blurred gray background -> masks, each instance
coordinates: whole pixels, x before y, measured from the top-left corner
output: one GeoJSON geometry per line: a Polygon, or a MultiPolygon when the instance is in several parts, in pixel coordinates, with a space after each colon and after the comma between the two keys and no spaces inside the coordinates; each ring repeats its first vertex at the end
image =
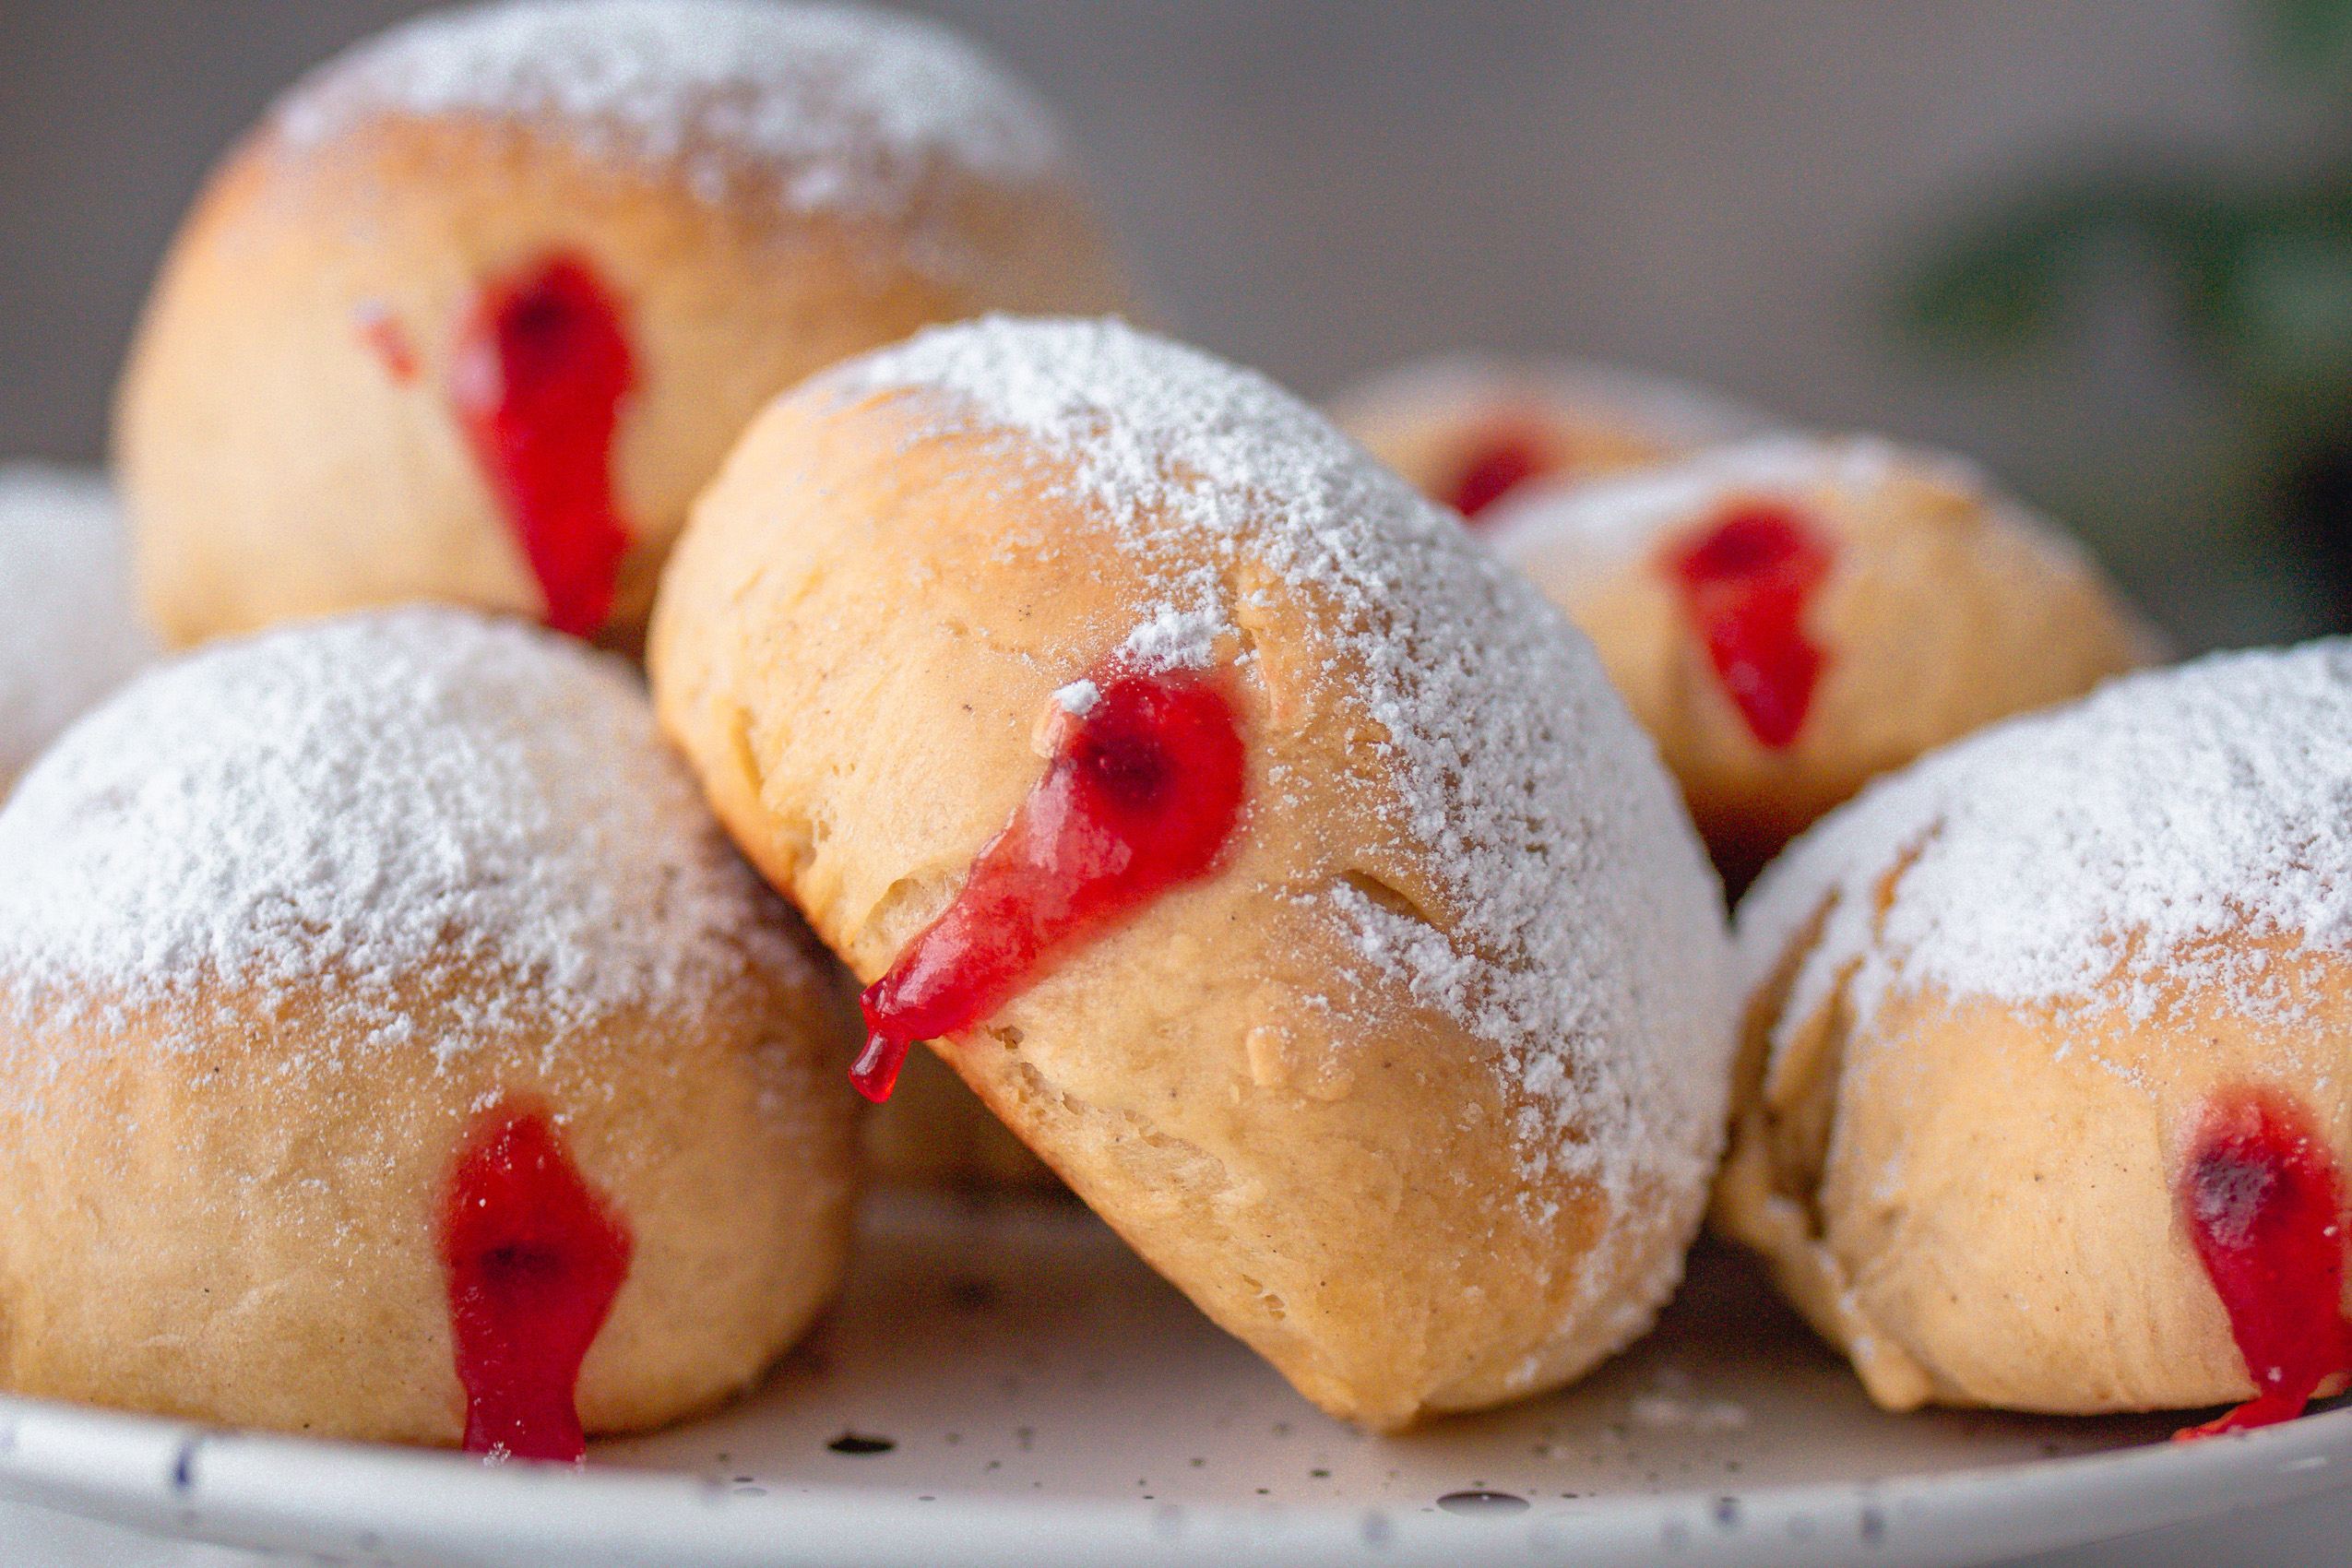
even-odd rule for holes
{"type": "MultiPolygon", "coordinates": [[[[925,0],[918,6],[985,42],[1061,106],[1107,208],[1183,334],[1317,397],[1397,358],[1463,346],[1590,355],[1694,377],[1807,422],[1885,432],[1963,449],[2088,537],[2187,647],[2280,639],[2328,625],[2336,611],[2302,546],[2260,506],[2245,414],[2181,344],[2163,293],[2121,255],[2052,344],[1990,368],[1924,351],[1900,328],[1895,283],[1957,220],[2049,172],[2126,153],[2254,176],[2321,166],[2346,148],[2345,98],[2279,69],[2263,0],[1782,0],[1667,6],[1645,0],[1361,7],[1333,3],[925,0]]],[[[421,7],[405,0],[0,0],[0,450],[89,459],[102,453],[109,385],[154,262],[212,158],[296,73],[357,37],[421,7]]]]}

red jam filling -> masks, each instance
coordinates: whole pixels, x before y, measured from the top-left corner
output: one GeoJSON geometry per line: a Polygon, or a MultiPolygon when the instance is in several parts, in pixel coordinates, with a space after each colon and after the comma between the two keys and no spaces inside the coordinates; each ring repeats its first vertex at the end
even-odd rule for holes
{"type": "Polygon", "coordinates": [[[2224,1092],[2207,1106],[2202,1129],[2187,1155],[2178,1189],[2179,1208],[2195,1251],[2227,1314],[2237,1347],[2258,1392],[2254,1398],[2210,1422],[2182,1431],[2180,1438],[2195,1438],[2275,1423],[2298,1417],[2322,1381],[2352,1372],[2352,1330],[2342,1312],[2346,1241],[2342,1181],[2325,1145],[2299,1104],[2274,1089],[2245,1087],[2224,1092]]]}
{"type": "Polygon", "coordinates": [[[621,402],[636,383],[635,364],[617,303],[585,262],[560,255],[486,287],[457,345],[450,391],[478,461],[508,517],[545,599],[548,625],[582,637],[598,631],[611,612],[620,565],[630,540],[617,515],[612,482],[612,446],[621,402]]]}
{"type": "Polygon", "coordinates": [[[1475,519],[1511,491],[1550,470],[1555,466],[1543,447],[1531,439],[1514,434],[1491,437],[1477,447],[1440,498],[1467,519],[1475,519]]]}
{"type": "Polygon", "coordinates": [[[443,1218],[442,1243],[457,1374],[469,1400],[464,1448],[471,1453],[575,1462],[585,1456],[585,1440],[574,1400],[581,1366],[627,1273],[633,1247],[629,1231],[575,1169],[557,1133],[543,1114],[508,1103],[491,1112],[458,1156],[443,1218]]]}
{"type": "Polygon", "coordinates": [[[382,305],[368,304],[355,313],[355,327],[363,343],[372,350],[396,383],[409,383],[418,376],[420,366],[412,343],[401,323],[382,305]]]}
{"type": "Polygon", "coordinates": [[[1792,744],[1804,723],[1825,656],[1806,636],[1802,621],[1808,597],[1827,574],[1833,551],[1792,509],[1752,503],[1736,506],[1694,539],[1669,549],[1664,566],[1680,583],[1687,613],[1704,640],[1718,681],[1760,744],[1774,750],[1792,744]]]}
{"type": "Polygon", "coordinates": [[[1019,992],[1054,954],[1211,868],[1237,823],[1243,794],[1244,749],[1233,708],[1215,681],[1194,671],[1137,673],[1111,671],[1097,677],[1092,705],[1072,718],[1044,774],[999,836],[979,853],[955,902],[903,950],[887,973],[861,997],[870,1039],[850,1074],[860,1091],[876,1102],[887,1099],[909,1045],[974,1027],[1019,992]]]}

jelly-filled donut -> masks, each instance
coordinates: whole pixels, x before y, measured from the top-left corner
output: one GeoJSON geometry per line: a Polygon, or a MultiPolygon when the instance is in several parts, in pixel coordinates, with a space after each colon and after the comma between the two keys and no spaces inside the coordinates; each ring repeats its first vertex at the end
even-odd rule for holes
{"type": "Polygon", "coordinates": [[[1491,541],[1593,637],[1613,681],[1657,742],[1734,893],[1792,836],[1876,774],[1992,720],[2072,696],[2152,657],[2156,643],[2076,547],[1987,489],[1967,464],[1871,440],[1777,437],[1707,452],[1649,471],[1504,504],[1494,517],[1491,541]]]}
{"type": "Polygon", "coordinates": [[[1455,354],[1413,362],[1373,377],[1342,393],[1330,404],[1334,422],[1431,497],[1479,525],[1503,497],[1656,464],[1706,446],[1744,439],[1774,428],[1776,421],[1727,398],[1667,378],[1583,362],[1455,354]]]}
{"type": "Polygon", "coordinates": [[[668,546],[736,434],[770,395],[832,360],[982,309],[1121,309],[1124,286],[1074,190],[1057,127],[1030,93],[963,41],[929,23],[876,11],[743,0],[528,0],[425,17],[357,47],[294,88],[215,174],[165,261],[119,397],[116,448],[148,612],[174,644],[318,612],[432,597],[539,617],[560,630],[634,647],[668,546]]]}
{"type": "Polygon", "coordinates": [[[1716,1211],[1721,1225],[1768,1255],[1789,1294],[1890,1408],[1934,1401],[2073,1413],[2248,1402],[2206,1430],[2286,1419],[2352,1373],[2352,1328],[2346,1324],[2346,1169],[2352,1136],[2352,643],[2226,656],[2116,682],[2080,705],[2002,724],[1881,780],[1792,845],[1740,907],[1737,944],[1750,982],[1743,1094],[1716,1211]]]}
{"type": "Polygon", "coordinates": [[[0,599],[13,607],[0,636],[0,795],[66,724],[157,655],[153,642],[133,611],[127,554],[114,503],[99,474],[35,462],[0,462],[0,599]]]}
{"type": "Polygon", "coordinates": [[[799,944],[806,935],[725,842],[624,664],[543,632],[455,610],[412,610],[291,626],[154,670],[81,721],[26,776],[0,818],[0,1378],[10,1390],[242,1425],[576,1458],[584,1433],[667,1422],[741,1389],[806,1325],[838,1279],[847,1232],[856,1099],[845,1087],[847,1003],[799,944]]]}
{"type": "Polygon", "coordinates": [[[908,1042],[930,1039],[1004,1121],[1158,1268],[1328,1410],[1380,1430],[1540,1389],[1573,1376],[1639,1331],[1677,1277],[1718,1141],[1731,1025],[1716,890],[1669,782],[1582,638],[1457,524],[1262,378],[1112,323],[996,320],[932,331],[814,378],[766,410],[700,504],[667,574],[648,649],[659,709],[740,842],[869,986],[862,1086],[880,1094],[908,1042]]]}

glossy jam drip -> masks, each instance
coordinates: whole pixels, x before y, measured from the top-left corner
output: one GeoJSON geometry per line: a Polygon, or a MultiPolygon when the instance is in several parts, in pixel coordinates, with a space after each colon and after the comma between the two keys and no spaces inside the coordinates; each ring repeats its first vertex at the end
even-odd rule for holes
{"type": "Polygon", "coordinates": [[[443,1217],[442,1254],[446,1273],[457,1373],[469,1400],[464,1445],[468,1452],[577,1462],[586,1449],[574,1396],[581,1366],[627,1273],[634,1244],[626,1229],[573,1166],[558,1134],[542,1113],[509,1103],[487,1116],[458,1157],[443,1217]]]}
{"type": "Polygon", "coordinates": [[[2254,1398],[2215,1420],[2177,1435],[2192,1439],[2296,1418],[2325,1379],[2352,1372],[2352,1330],[2342,1312],[2345,1263],[2344,1194],[2334,1161],[2303,1110],[2285,1094],[2261,1087],[2228,1090],[2207,1106],[2202,1129],[2187,1154],[2178,1190],[2179,1210],[2203,1266],[2227,1314],[2237,1347],[2258,1392],[2254,1398]]]}
{"type": "Polygon", "coordinates": [[[1789,508],[1751,503],[1732,509],[1697,537],[1670,550],[1664,564],[1681,588],[1686,612],[1705,641],[1716,677],[1759,743],[1776,750],[1792,744],[1803,725],[1825,657],[1806,636],[1802,619],[1809,595],[1826,575],[1832,557],[1831,548],[1789,508]]]}
{"type": "Polygon", "coordinates": [[[1512,490],[1549,471],[1555,466],[1538,444],[1521,435],[1503,434],[1489,438],[1474,450],[1441,499],[1467,519],[1475,519],[1512,490]]]}
{"type": "Polygon", "coordinates": [[[1148,674],[1110,672],[1069,689],[1087,698],[1075,703],[1048,768],[1001,834],[979,853],[955,902],[903,950],[888,972],[861,997],[870,1039],[852,1070],[853,1082],[870,1099],[885,1099],[910,1044],[974,1027],[1023,988],[1053,954],[1176,885],[1210,871],[1233,830],[1242,801],[1244,750],[1233,709],[1217,683],[1200,673],[1175,671],[1148,674]]]}
{"type": "Polygon", "coordinates": [[[610,612],[628,537],[617,515],[612,480],[613,439],[622,401],[635,384],[635,365],[617,303],[584,262],[560,255],[486,288],[457,346],[450,391],[478,460],[508,518],[544,596],[548,625],[584,637],[600,629],[610,612]]]}

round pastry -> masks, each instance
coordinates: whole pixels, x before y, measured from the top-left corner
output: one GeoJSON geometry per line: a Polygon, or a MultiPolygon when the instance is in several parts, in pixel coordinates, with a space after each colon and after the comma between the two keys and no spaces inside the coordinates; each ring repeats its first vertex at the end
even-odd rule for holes
{"type": "Polygon", "coordinates": [[[885,1093],[895,1051],[931,1039],[982,1099],[1153,1265],[1326,1409],[1379,1430],[1535,1391],[1572,1377],[1641,1330],[1676,1277],[1718,1142],[1731,1030],[1716,892],[1669,785],[1580,636],[1457,527],[1303,407],[1256,376],[1111,323],[993,320],[932,332],[814,378],[765,411],[702,501],[666,576],[648,649],[659,709],[739,841],[870,987],[865,1087],[885,1093]]]}
{"type": "Polygon", "coordinates": [[[1751,985],[1742,1098],[1716,1210],[1720,1226],[1766,1253],[1789,1294],[1890,1408],[1932,1401],[2081,1413],[2251,1401],[2206,1431],[2287,1418],[2352,1372],[2352,1329],[2345,1323],[2346,1171],[2352,1127],[2352,643],[2209,659],[2115,683],[2083,703],[1989,730],[1880,781],[1793,845],[1740,907],[1737,946],[1751,985]]]}
{"type": "Polygon", "coordinates": [[[777,391],[832,360],[985,308],[1120,309],[1126,294],[1072,186],[1057,128],[1030,93],[966,43],[929,23],[861,9],[739,0],[525,0],[421,18],[356,48],[294,88],[215,174],[168,256],[134,348],[117,407],[117,456],[148,615],[178,645],[301,614],[431,597],[537,616],[561,630],[635,647],[661,564],[691,503],[748,418],[777,391]]]}
{"type": "Polygon", "coordinates": [[[1609,366],[1577,362],[1455,354],[1409,363],[1360,383],[1332,401],[1333,421],[1430,497],[1476,521],[1504,495],[1652,465],[1704,447],[1747,438],[1774,428],[1777,422],[1735,402],[1675,381],[1609,366]]]}
{"type": "Polygon", "coordinates": [[[1967,464],[1871,440],[1781,437],[1713,450],[1657,469],[1506,503],[1494,516],[1491,542],[1593,637],[1613,681],[1657,743],[1734,894],[1788,838],[1876,774],[1999,718],[2064,699],[2155,657],[2158,644],[2076,547],[1988,489],[1967,464]]]}
{"type": "Polygon", "coordinates": [[[583,1433],[667,1422],[742,1388],[808,1324],[839,1277],[848,1222],[856,1099],[841,1084],[847,1009],[796,940],[796,923],[727,846],[624,665],[531,628],[452,610],[415,610],[289,627],[155,670],[77,725],[25,778],[0,821],[0,1383],[11,1390],[243,1425],[576,1458],[583,1433]]]}
{"type": "Polygon", "coordinates": [[[13,606],[0,645],[0,795],[66,724],[156,655],[151,639],[133,613],[128,563],[115,507],[103,480],[95,473],[32,462],[0,462],[0,600],[13,606]]]}

